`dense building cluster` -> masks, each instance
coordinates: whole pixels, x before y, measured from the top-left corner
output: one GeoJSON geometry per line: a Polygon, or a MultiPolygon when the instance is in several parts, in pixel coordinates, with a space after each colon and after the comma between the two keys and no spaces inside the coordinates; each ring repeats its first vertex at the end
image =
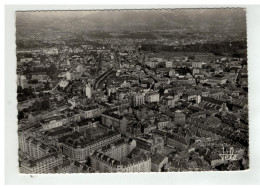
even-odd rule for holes
{"type": "Polygon", "coordinates": [[[101,39],[90,37],[84,43],[76,41],[70,43],[57,40],[45,41],[47,47],[17,48],[17,80],[19,159],[20,173],[84,173],[107,172],[160,172],[183,171],[227,170],[235,170],[248,169],[249,164],[248,155],[248,91],[247,58],[235,58],[227,54],[217,55],[210,53],[160,53],[141,50],[142,39],[101,39]]]}

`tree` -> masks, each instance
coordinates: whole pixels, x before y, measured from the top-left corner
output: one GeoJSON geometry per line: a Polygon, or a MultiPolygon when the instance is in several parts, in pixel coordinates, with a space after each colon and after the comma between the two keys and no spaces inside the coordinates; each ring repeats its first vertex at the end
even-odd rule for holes
{"type": "Polygon", "coordinates": [[[229,67],[225,67],[224,70],[224,72],[230,72],[230,68],[229,67]]]}
{"type": "Polygon", "coordinates": [[[24,114],[23,111],[19,111],[18,114],[18,120],[20,120],[24,118],[24,114]]]}
{"type": "Polygon", "coordinates": [[[32,75],[30,70],[29,69],[28,67],[26,70],[24,70],[23,74],[27,76],[26,77],[29,81],[32,77],[32,75]]]}
{"type": "Polygon", "coordinates": [[[36,79],[34,79],[30,81],[32,82],[30,83],[34,84],[38,84],[38,80],[36,79]]]}
{"type": "Polygon", "coordinates": [[[44,84],[44,88],[47,90],[50,90],[51,89],[50,84],[50,82],[48,81],[44,84]]]}
{"type": "Polygon", "coordinates": [[[243,60],[241,63],[242,66],[247,66],[247,60],[243,60]]]}
{"type": "Polygon", "coordinates": [[[41,110],[46,110],[50,108],[50,103],[48,95],[47,97],[46,95],[41,103],[41,110]]]}
{"type": "Polygon", "coordinates": [[[55,65],[52,63],[49,68],[49,71],[53,73],[56,72],[57,69],[55,65]]]}
{"type": "Polygon", "coordinates": [[[190,55],[188,58],[188,59],[193,60],[195,60],[195,55],[190,55]]]}
{"type": "Polygon", "coordinates": [[[40,109],[41,105],[41,103],[37,100],[33,103],[32,108],[33,111],[38,111],[40,109]]]}
{"type": "Polygon", "coordinates": [[[48,69],[47,72],[48,76],[52,79],[55,79],[57,76],[57,67],[52,63],[48,69]]]}
{"type": "Polygon", "coordinates": [[[18,86],[17,89],[17,93],[22,93],[23,90],[21,86],[18,86]]]}
{"type": "Polygon", "coordinates": [[[23,90],[23,94],[26,96],[31,96],[33,93],[33,91],[31,87],[27,88],[24,88],[23,90]]]}
{"type": "Polygon", "coordinates": [[[41,106],[41,110],[46,110],[50,108],[50,102],[48,100],[44,100],[43,102],[42,100],[41,106]]]}

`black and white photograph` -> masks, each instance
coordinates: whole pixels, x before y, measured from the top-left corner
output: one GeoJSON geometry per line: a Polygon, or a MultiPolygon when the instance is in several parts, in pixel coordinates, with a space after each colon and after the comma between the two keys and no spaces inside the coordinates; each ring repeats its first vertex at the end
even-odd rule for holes
{"type": "Polygon", "coordinates": [[[160,173],[198,171],[241,171],[249,169],[249,135],[248,76],[246,8],[186,8],[180,9],[109,10],[82,10],[16,11],[15,25],[16,29],[17,119],[17,125],[19,172],[23,174],[106,173],[156,172],[160,173]]]}

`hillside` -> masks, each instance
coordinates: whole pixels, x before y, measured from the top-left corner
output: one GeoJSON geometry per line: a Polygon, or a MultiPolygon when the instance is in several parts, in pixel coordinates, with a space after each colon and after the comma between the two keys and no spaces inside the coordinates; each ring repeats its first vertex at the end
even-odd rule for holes
{"type": "Polygon", "coordinates": [[[177,9],[173,10],[138,10],[130,11],[126,10],[118,11],[67,11],[45,12],[17,12],[16,19],[17,30],[22,28],[28,30],[37,28],[38,29],[43,29],[68,30],[72,30],[93,31],[97,30],[110,31],[116,31],[120,30],[127,31],[137,31],[160,30],[179,29],[197,31],[203,30],[205,31],[216,32],[224,30],[233,31],[246,32],[246,18],[245,16],[246,12],[242,9],[177,9]]]}

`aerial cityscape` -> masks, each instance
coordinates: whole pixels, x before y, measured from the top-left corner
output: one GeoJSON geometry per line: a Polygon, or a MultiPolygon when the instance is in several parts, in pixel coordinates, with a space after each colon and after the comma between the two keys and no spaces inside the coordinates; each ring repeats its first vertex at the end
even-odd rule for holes
{"type": "Polygon", "coordinates": [[[172,172],[195,171],[233,171],[249,169],[248,81],[247,52],[246,10],[236,8],[222,9],[184,9],[140,10],[33,11],[16,12],[17,100],[18,137],[19,143],[18,153],[20,173],[29,174],[64,173],[172,172]]]}

